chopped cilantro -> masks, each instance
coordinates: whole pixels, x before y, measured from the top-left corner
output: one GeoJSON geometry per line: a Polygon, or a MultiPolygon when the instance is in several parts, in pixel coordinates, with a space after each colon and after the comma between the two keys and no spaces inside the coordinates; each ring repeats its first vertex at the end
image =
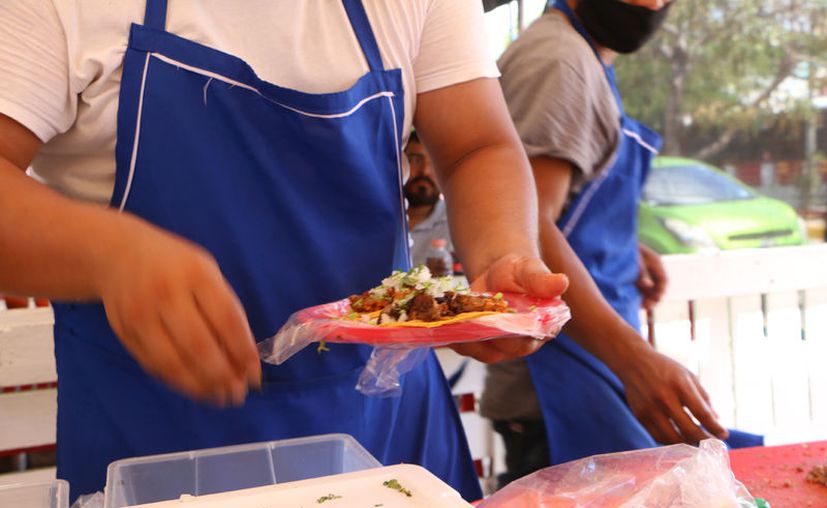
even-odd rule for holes
{"type": "Polygon", "coordinates": [[[400,483],[396,479],[392,479],[387,481],[383,482],[383,485],[391,489],[397,490],[401,493],[406,495],[408,497],[412,497],[411,491],[402,487],[400,483]]]}
{"type": "Polygon", "coordinates": [[[319,343],[317,347],[317,354],[320,354],[327,351],[331,350],[326,346],[326,342],[322,340],[323,341],[319,341],[319,343]]]}
{"type": "Polygon", "coordinates": [[[317,504],[321,504],[327,501],[342,498],[342,496],[333,494],[332,493],[325,496],[323,496],[317,499],[317,504]]]}

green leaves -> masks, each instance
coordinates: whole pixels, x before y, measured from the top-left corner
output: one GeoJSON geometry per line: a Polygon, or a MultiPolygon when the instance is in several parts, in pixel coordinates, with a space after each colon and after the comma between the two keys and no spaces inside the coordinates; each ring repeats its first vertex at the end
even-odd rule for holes
{"type": "Polygon", "coordinates": [[[392,479],[384,482],[383,481],[383,485],[391,489],[396,490],[408,497],[412,497],[411,491],[402,487],[400,483],[396,479],[392,479]]]}
{"type": "Polygon", "coordinates": [[[807,86],[817,90],[827,84],[827,3],[822,0],[692,0],[675,3],[661,32],[637,54],[619,56],[617,66],[618,80],[627,112],[666,134],[665,152],[681,154],[686,150],[686,136],[690,132],[716,139],[727,130],[740,134],[751,134],[763,128],[780,113],[793,116],[811,114],[814,106],[807,99],[807,86]]]}

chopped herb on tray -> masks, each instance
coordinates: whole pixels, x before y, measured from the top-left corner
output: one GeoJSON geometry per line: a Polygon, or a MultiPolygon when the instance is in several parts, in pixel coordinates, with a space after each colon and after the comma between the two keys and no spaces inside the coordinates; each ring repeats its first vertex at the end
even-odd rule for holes
{"type": "Polygon", "coordinates": [[[342,498],[342,496],[333,494],[332,493],[325,496],[318,498],[316,502],[319,504],[321,504],[327,501],[338,499],[342,498]]]}
{"type": "Polygon", "coordinates": [[[391,489],[396,490],[403,494],[404,494],[408,497],[412,497],[411,491],[402,487],[400,483],[396,479],[392,479],[387,481],[383,482],[383,485],[391,489]]]}

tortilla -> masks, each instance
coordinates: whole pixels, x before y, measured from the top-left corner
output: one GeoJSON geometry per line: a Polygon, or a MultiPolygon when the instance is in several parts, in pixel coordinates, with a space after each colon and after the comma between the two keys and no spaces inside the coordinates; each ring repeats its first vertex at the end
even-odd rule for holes
{"type": "Polygon", "coordinates": [[[513,312],[508,306],[501,293],[493,295],[482,293],[472,293],[469,288],[459,286],[451,276],[433,277],[426,266],[417,266],[407,272],[395,271],[379,285],[361,294],[351,295],[348,299],[351,312],[339,318],[381,328],[413,328],[430,329],[472,320],[489,315],[513,312]]]}
{"type": "Polygon", "coordinates": [[[359,314],[359,317],[349,318],[343,318],[350,321],[361,322],[375,326],[385,328],[435,328],[447,325],[470,320],[485,316],[497,314],[504,314],[503,312],[485,311],[467,312],[435,321],[431,321],[413,320],[401,322],[394,322],[379,324],[367,323],[362,319],[366,316],[371,320],[377,319],[382,311],[374,311],[374,312],[363,314],[359,314]]]}

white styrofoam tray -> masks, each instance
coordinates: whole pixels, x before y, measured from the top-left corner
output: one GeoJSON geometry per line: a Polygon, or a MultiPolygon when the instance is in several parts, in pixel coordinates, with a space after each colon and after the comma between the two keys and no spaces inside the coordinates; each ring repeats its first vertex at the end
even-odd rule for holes
{"type": "Polygon", "coordinates": [[[464,501],[456,491],[422,467],[408,464],[397,465],[286,483],[203,496],[184,495],[177,500],[138,505],[133,508],[358,508],[468,508],[472,505],[464,501]],[[393,479],[410,492],[410,496],[382,484],[393,479]],[[327,500],[321,499],[331,495],[340,496],[327,500]]]}

